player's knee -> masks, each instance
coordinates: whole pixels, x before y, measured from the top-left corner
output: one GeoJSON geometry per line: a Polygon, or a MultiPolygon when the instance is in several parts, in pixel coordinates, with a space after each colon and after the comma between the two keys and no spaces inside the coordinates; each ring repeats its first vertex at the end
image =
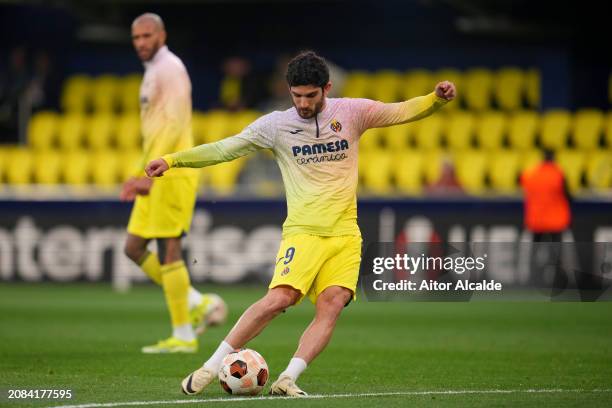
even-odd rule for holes
{"type": "Polygon", "coordinates": [[[179,237],[177,238],[171,238],[159,239],[157,240],[160,260],[162,264],[168,264],[176,262],[182,260],[182,253],[181,238],[179,237]]]}
{"type": "Polygon", "coordinates": [[[352,296],[352,292],[349,289],[342,288],[333,289],[323,293],[317,300],[317,309],[327,315],[332,315],[337,316],[342,311],[345,306],[350,300],[352,296]]]}
{"type": "Polygon", "coordinates": [[[265,298],[264,304],[266,308],[268,313],[272,313],[276,314],[280,313],[289,307],[295,304],[299,298],[299,292],[292,288],[286,288],[275,288],[269,291],[265,298]]]}
{"type": "Polygon", "coordinates": [[[134,262],[138,262],[144,254],[144,249],[137,245],[128,241],[124,246],[124,254],[134,262]]]}
{"type": "Polygon", "coordinates": [[[182,251],[180,246],[168,246],[165,251],[164,256],[163,263],[168,264],[176,262],[181,260],[182,258],[182,251]]]}
{"type": "Polygon", "coordinates": [[[320,309],[326,312],[333,313],[337,314],[343,309],[346,302],[342,296],[338,296],[326,299],[321,302],[320,309]]]}

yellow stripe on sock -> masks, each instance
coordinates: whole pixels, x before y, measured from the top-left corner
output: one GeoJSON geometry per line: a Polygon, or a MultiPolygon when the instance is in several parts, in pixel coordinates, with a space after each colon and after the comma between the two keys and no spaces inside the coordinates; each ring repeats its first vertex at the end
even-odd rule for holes
{"type": "Polygon", "coordinates": [[[181,261],[176,261],[171,263],[162,265],[161,274],[165,274],[181,268],[185,268],[185,266],[184,261],[180,260],[181,261]]]}

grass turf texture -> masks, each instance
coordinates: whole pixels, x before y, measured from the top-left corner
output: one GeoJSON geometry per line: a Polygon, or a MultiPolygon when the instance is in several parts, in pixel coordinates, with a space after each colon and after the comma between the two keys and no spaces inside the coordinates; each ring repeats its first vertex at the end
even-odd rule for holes
{"type": "MultiPolygon", "coordinates": [[[[215,402],[213,406],[260,407],[299,407],[446,406],[450,407],[535,406],[612,406],[612,303],[369,303],[362,301],[350,305],[344,313],[330,345],[300,378],[299,385],[310,394],[344,394],[446,390],[579,389],[583,392],[433,395],[410,395],[298,400],[215,402]],[[608,391],[590,392],[593,388],[608,391]]],[[[139,348],[169,335],[169,324],[161,290],[153,286],[138,286],[128,294],[116,294],[106,285],[57,285],[1,284],[0,290],[0,405],[9,407],[70,405],[81,403],[194,399],[180,394],[179,381],[210,354],[243,310],[266,291],[260,287],[228,287],[200,288],[221,294],[231,307],[230,320],[224,327],[212,329],[200,340],[200,351],[194,355],[142,355],[139,348]],[[73,400],[6,400],[7,389],[45,389],[73,389],[73,400]]],[[[258,350],[269,363],[272,382],[286,365],[295,348],[301,332],[312,318],[313,306],[307,301],[277,318],[249,347],[258,350]]],[[[230,398],[217,383],[197,398],[230,398]]]]}

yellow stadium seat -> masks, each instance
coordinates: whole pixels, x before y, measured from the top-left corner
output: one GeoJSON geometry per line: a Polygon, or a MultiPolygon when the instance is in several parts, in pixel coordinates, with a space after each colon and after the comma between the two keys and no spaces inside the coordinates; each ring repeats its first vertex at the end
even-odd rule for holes
{"type": "Polygon", "coordinates": [[[193,143],[198,144],[209,143],[210,139],[208,129],[208,125],[210,121],[211,112],[195,112],[191,119],[191,124],[193,132],[193,143]]]}
{"type": "Polygon", "coordinates": [[[9,166],[10,156],[15,147],[11,145],[0,145],[0,186],[3,184],[6,177],[7,170],[9,166]]]}
{"type": "Polygon", "coordinates": [[[199,170],[199,175],[198,180],[199,186],[203,186],[208,187],[210,184],[210,180],[209,182],[210,176],[210,170],[216,166],[207,166],[209,167],[204,167],[199,170]]]}
{"type": "Polygon", "coordinates": [[[119,167],[119,181],[124,182],[135,175],[136,172],[140,170],[138,166],[147,164],[141,162],[142,158],[142,151],[138,149],[130,149],[118,152],[120,160],[119,167]]]}
{"type": "Polygon", "coordinates": [[[540,107],[541,92],[540,75],[539,71],[534,68],[528,70],[525,74],[525,78],[526,96],[527,102],[530,108],[536,109],[540,107]]]}
{"type": "Polygon", "coordinates": [[[232,161],[223,163],[210,167],[208,174],[208,182],[217,194],[224,195],[231,194],[235,189],[239,176],[249,157],[242,157],[232,161]]]}
{"type": "Polygon", "coordinates": [[[118,104],[118,96],[121,83],[119,78],[117,76],[109,74],[101,75],[93,79],[91,85],[91,95],[93,111],[98,113],[101,112],[113,112],[116,108],[118,104]]]}
{"type": "Polygon", "coordinates": [[[562,169],[570,191],[574,193],[580,190],[582,186],[582,179],[585,172],[585,157],[584,153],[576,150],[562,150],[556,153],[555,160],[562,169]]]}
{"type": "Polygon", "coordinates": [[[1,187],[3,183],[6,163],[7,157],[6,159],[7,154],[6,149],[1,146],[0,147],[0,187],[1,187]]]}
{"type": "Polygon", "coordinates": [[[241,83],[240,78],[232,75],[227,75],[222,78],[220,83],[219,100],[223,106],[228,107],[235,107],[240,105],[241,89],[241,83]]]}
{"type": "Polygon", "coordinates": [[[520,111],[510,116],[508,133],[510,145],[514,148],[521,149],[532,149],[535,145],[536,134],[539,128],[539,117],[537,113],[533,111],[520,111]]]}
{"type": "Polygon", "coordinates": [[[446,80],[454,83],[457,90],[456,98],[453,102],[445,105],[444,109],[446,110],[459,108],[463,99],[463,74],[459,70],[451,68],[444,68],[434,72],[432,78],[430,91],[424,93],[429,93],[433,91],[435,85],[438,83],[446,80]]]}
{"type": "Polygon", "coordinates": [[[9,184],[16,185],[26,185],[32,183],[33,179],[33,172],[35,161],[33,151],[23,147],[19,147],[10,150],[7,156],[5,173],[6,171],[6,179],[9,184]]]}
{"type": "Polygon", "coordinates": [[[568,111],[560,109],[547,111],[542,117],[541,128],[541,143],[542,147],[556,150],[566,148],[571,122],[571,116],[568,111]]]}
{"type": "Polygon", "coordinates": [[[520,152],[520,165],[521,171],[531,168],[542,162],[544,158],[543,151],[536,149],[529,150],[520,152]]]}
{"type": "Polygon", "coordinates": [[[485,192],[485,178],[487,166],[487,155],[484,151],[478,150],[466,150],[468,151],[459,152],[454,155],[454,163],[457,177],[462,187],[467,193],[476,194],[481,194],[485,192]]]}
{"type": "Polygon", "coordinates": [[[192,130],[194,142],[197,146],[198,145],[205,143],[206,125],[207,118],[206,114],[200,111],[194,111],[192,115],[192,130]]]}
{"type": "Polygon", "coordinates": [[[56,141],[58,118],[57,113],[49,111],[43,111],[34,114],[28,124],[27,134],[29,146],[37,150],[46,150],[52,148],[56,141]]]}
{"type": "Polygon", "coordinates": [[[400,95],[402,100],[406,100],[414,97],[428,94],[433,91],[432,77],[429,71],[422,69],[409,70],[404,74],[402,84],[400,88],[400,95]]]}
{"type": "Polygon", "coordinates": [[[365,185],[364,175],[366,170],[364,169],[368,166],[369,160],[369,154],[370,152],[366,150],[360,149],[358,159],[358,187],[359,191],[363,191],[365,189],[364,185],[365,185]]]}
{"type": "Polygon", "coordinates": [[[394,166],[392,153],[382,149],[375,149],[368,152],[359,159],[362,161],[362,174],[361,174],[364,184],[364,186],[368,192],[381,195],[390,193],[394,190],[391,181],[391,173],[394,166]]]}
{"type": "Polygon", "coordinates": [[[382,128],[371,128],[364,132],[361,136],[359,142],[359,147],[361,151],[366,151],[378,149],[382,147],[384,137],[384,133],[386,129],[382,128]]]}
{"type": "Polygon", "coordinates": [[[125,150],[140,148],[142,142],[140,128],[140,118],[138,112],[127,112],[118,117],[114,134],[114,143],[118,149],[125,150]]]}
{"type": "Polygon", "coordinates": [[[420,153],[423,158],[424,163],[423,170],[426,184],[429,185],[435,183],[440,179],[442,171],[442,164],[444,159],[448,156],[441,151],[436,149],[423,152],[422,150],[420,153]]]}
{"type": "Polygon", "coordinates": [[[410,134],[412,127],[407,124],[399,125],[387,127],[382,129],[382,136],[383,142],[387,149],[390,149],[394,151],[401,151],[408,148],[410,144],[410,134]]]}
{"type": "Polygon", "coordinates": [[[418,121],[411,125],[412,129],[411,132],[414,138],[416,146],[422,149],[438,149],[441,145],[443,122],[442,115],[434,115],[418,121]]]}
{"type": "Polygon", "coordinates": [[[64,82],[61,97],[61,102],[60,102],[62,109],[66,112],[70,112],[83,113],[87,111],[89,107],[91,91],[91,78],[86,75],[75,75],[70,77],[64,82]]]}
{"type": "Polygon", "coordinates": [[[601,134],[602,134],[604,122],[604,116],[602,112],[596,109],[584,109],[575,113],[573,123],[572,140],[575,147],[579,149],[592,150],[598,147],[601,134]]]}
{"type": "Polygon", "coordinates": [[[525,77],[524,73],[521,69],[514,67],[503,67],[497,73],[495,79],[495,86],[493,87],[496,101],[498,107],[505,110],[517,110],[522,107],[524,90],[525,88],[525,77]]]}
{"type": "Polygon", "coordinates": [[[457,111],[448,115],[446,129],[446,134],[447,146],[451,149],[466,149],[471,147],[472,143],[475,124],[474,116],[471,112],[461,111],[457,111]]]}
{"type": "Polygon", "coordinates": [[[423,153],[417,150],[406,150],[395,153],[394,163],[392,167],[393,176],[396,182],[397,189],[403,193],[412,195],[421,193],[423,186],[423,182],[424,176],[423,172],[424,162],[424,157],[423,153]]]}
{"type": "Polygon", "coordinates": [[[464,99],[468,108],[475,110],[485,110],[491,108],[491,102],[493,83],[493,75],[490,70],[483,68],[473,68],[466,71],[463,78],[464,88],[464,99]]]}
{"type": "Polygon", "coordinates": [[[117,119],[114,115],[108,112],[101,113],[97,113],[90,117],[89,118],[85,127],[85,141],[88,147],[95,150],[106,149],[111,147],[115,134],[117,119]]]}
{"type": "Polygon", "coordinates": [[[371,78],[371,95],[373,99],[387,103],[395,102],[401,100],[399,89],[402,80],[401,76],[397,71],[387,70],[380,70],[373,74],[371,78]]]}
{"type": "Polygon", "coordinates": [[[607,192],[612,188],[612,151],[608,150],[599,150],[589,154],[588,160],[586,166],[586,174],[587,184],[589,187],[598,191],[607,192]]]}
{"type": "Polygon", "coordinates": [[[62,149],[67,150],[80,148],[83,144],[83,136],[87,119],[81,114],[77,113],[69,113],[62,116],[59,122],[58,135],[59,147],[62,149]]]}
{"type": "Polygon", "coordinates": [[[504,113],[496,111],[490,111],[482,114],[476,124],[475,131],[477,143],[480,148],[493,150],[501,148],[503,144],[503,140],[507,127],[507,117],[504,113]]]}
{"type": "Polygon", "coordinates": [[[204,141],[207,143],[215,142],[231,135],[231,117],[229,113],[221,110],[217,110],[206,113],[204,141]]]}
{"type": "Polygon", "coordinates": [[[139,96],[140,90],[140,85],[142,81],[142,74],[134,73],[121,78],[118,91],[118,97],[120,109],[125,112],[137,112],[140,107],[140,100],[139,96]]]}
{"type": "Polygon", "coordinates": [[[520,156],[518,152],[506,150],[493,152],[489,161],[489,178],[492,188],[502,193],[513,193],[517,191],[518,185],[517,183],[520,170],[520,156]]]}
{"type": "Polygon", "coordinates": [[[607,117],[605,119],[604,128],[605,126],[604,132],[604,136],[606,145],[608,149],[612,149],[612,112],[608,112],[607,117]]]}
{"type": "Polygon", "coordinates": [[[228,136],[236,135],[241,132],[249,125],[257,119],[262,113],[252,110],[244,110],[239,112],[233,113],[230,114],[230,119],[228,129],[228,136]]]}
{"type": "Polygon", "coordinates": [[[120,163],[119,156],[116,151],[108,150],[100,150],[92,154],[91,172],[93,184],[102,188],[111,188],[116,187],[120,180],[120,163]]]}
{"type": "Polygon", "coordinates": [[[91,160],[89,152],[82,150],[71,150],[73,151],[64,152],[62,156],[62,160],[61,177],[66,184],[70,185],[81,186],[89,183],[91,174],[91,168],[101,165],[91,160]]]}
{"type": "Polygon", "coordinates": [[[62,158],[59,152],[54,150],[38,151],[34,156],[33,170],[34,182],[38,184],[47,184],[51,185],[58,184],[61,178],[62,158]]]}
{"type": "Polygon", "coordinates": [[[347,74],[345,82],[343,87],[342,94],[344,97],[355,98],[363,98],[369,96],[370,82],[370,76],[367,72],[363,71],[352,71],[347,74]]]}

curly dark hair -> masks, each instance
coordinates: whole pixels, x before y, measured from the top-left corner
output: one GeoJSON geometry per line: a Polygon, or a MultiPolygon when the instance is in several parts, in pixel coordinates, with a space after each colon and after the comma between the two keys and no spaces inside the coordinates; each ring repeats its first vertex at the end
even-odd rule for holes
{"type": "Polygon", "coordinates": [[[289,62],[286,75],[286,80],[290,87],[306,85],[312,85],[323,88],[329,81],[329,70],[324,59],[312,51],[303,51],[296,56],[289,62]]]}

